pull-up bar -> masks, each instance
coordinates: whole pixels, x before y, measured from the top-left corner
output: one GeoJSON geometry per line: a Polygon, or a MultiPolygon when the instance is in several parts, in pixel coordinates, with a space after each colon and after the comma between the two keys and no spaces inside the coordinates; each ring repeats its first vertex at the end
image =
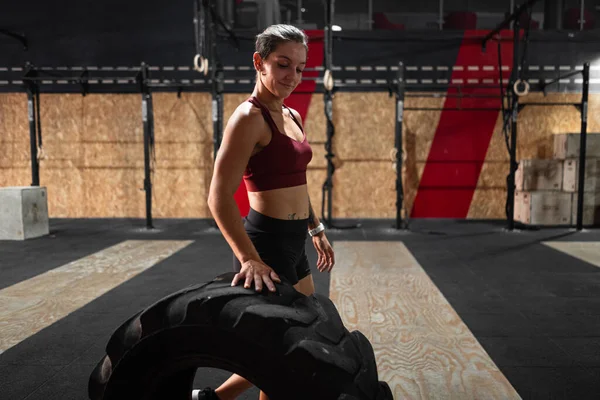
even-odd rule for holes
{"type": "MultiPolygon", "coordinates": [[[[28,115],[30,134],[32,186],[40,186],[39,162],[42,151],[42,134],[40,112],[40,83],[46,81],[55,82],[63,80],[73,84],[82,84],[82,95],[86,95],[91,80],[87,71],[82,72],[79,76],[41,76],[41,72],[30,64],[27,64],[23,78],[24,85],[28,96],[28,115]]],[[[146,225],[148,229],[153,229],[152,212],[152,198],[151,161],[154,149],[154,125],[152,95],[149,85],[149,67],[144,62],[135,77],[122,77],[113,79],[125,79],[137,83],[142,96],[142,116],[144,136],[144,149],[145,171],[144,188],[146,196],[146,225]]]]}

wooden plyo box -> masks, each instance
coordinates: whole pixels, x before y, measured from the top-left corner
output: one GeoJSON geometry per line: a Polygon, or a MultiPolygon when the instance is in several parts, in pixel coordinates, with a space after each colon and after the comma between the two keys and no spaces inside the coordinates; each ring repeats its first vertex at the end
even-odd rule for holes
{"type": "MultiPolygon", "coordinates": [[[[600,225],[600,193],[596,192],[584,192],[583,200],[584,198],[583,206],[582,221],[583,225],[590,226],[596,226],[600,225]]],[[[572,224],[575,225],[577,221],[577,207],[578,193],[572,193],[572,224]]]]}
{"type": "MultiPolygon", "coordinates": [[[[586,192],[595,192],[600,191],[600,159],[586,159],[585,171],[584,190],[586,192]]],[[[578,189],[579,159],[564,159],[563,176],[563,190],[569,192],[576,192],[578,189]]]]}
{"type": "MultiPolygon", "coordinates": [[[[576,133],[571,133],[569,134],[555,134],[553,142],[554,145],[553,158],[557,159],[580,158],[580,134],[576,133]]],[[[590,157],[593,158],[600,158],[600,134],[594,133],[587,133],[586,138],[586,158],[590,157]]]]}
{"type": "Polygon", "coordinates": [[[572,216],[572,201],[573,193],[554,191],[535,191],[531,192],[515,192],[514,219],[525,224],[538,225],[570,225],[572,216]]]}
{"type": "Polygon", "coordinates": [[[548,190],[557,191],[561,190],[563,182],[563,168],[564,162],[559,160],[530,159],[532,160],[521,160],[515,175],[516,191],[529,191],[548,190]]]}

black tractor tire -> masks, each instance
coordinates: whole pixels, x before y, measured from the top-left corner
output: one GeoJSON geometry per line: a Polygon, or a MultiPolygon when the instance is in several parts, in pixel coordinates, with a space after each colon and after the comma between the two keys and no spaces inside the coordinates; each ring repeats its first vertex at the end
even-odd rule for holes
{"type": "Polygon", "coordinates": [[[344,326],[335,305],[326,297],[318,294],[304,296],[287,283],[277,284],[275,294],[264,290],[260,293],[242,286],[230,287],[234,273],[227,273],[206,284],[192,286],[167,296],[132,317],[115,330],[106,347],[106,354],[91,373],[88,385],[88,395],[91,400],[190,400],[197,367],[219,368],[241,375],[267,394],[271,400],[345,399],[366,400],[394,400],[386,382],[379,382],[374,354],[370,342],[359,331],[349,332],[344,326]]]}

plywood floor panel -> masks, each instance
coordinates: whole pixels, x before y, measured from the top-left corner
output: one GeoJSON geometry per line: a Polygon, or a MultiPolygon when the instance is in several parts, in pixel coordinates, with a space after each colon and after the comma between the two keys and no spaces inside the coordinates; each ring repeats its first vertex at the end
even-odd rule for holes
{"type": "Polygon", "coordinates": [[[112,289],[137,275],[192,243],[192,241],[157,240],[151,241],[128,240],[106,249],[0,290],[0,354],[22,341],[87,304],[112,289]]]}
{"type": "Polygon", "coordinates": [[[371,341],[378,364],[379,379],[388,382],[396,399],[520,399],[518,394],[402,242],[353,242],[336,241],[334,245],[337,262],[331,277],[330,296],[338,309],[348,330],[359,330],[371,341]]]}

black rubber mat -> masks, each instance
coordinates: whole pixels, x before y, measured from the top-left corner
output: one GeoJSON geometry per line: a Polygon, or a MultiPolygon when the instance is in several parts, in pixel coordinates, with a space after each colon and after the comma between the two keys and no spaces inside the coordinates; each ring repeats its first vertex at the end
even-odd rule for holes
{"type": "MultiPolygon", "coordinates": [[[[600,268],[545,246],[544,241],[600,241],[600,231],[577,232],[567,229],[507,232],[502,222],[432,220],[414,221],[408,230],[396,231],[390,220],[367,220],[358,229],[328,230],[329,240],[402,241],[408,248],[523,399],[596,399],[600,389],[600,268]]],[[[219,231],[203,220],[156,220],[155,230],[147,231],[143,220],[53,220],[51,236],[22,242],[0,242],[0,287],[6,287],[129,239],[156,240],[194,240],[192,244],[0,355],[0,399],[18,400],[85,399],[88,375],[102,356],[109,336],[117,326],[139,309],[166,295],[196,282],[203,282],[231,269],[231,252],[219,231]]],[[[204,370],[195,377],[200,387],[217,385],[228,376],[228,371],[204,370]]],[[[328,295],[329,276],[312,269],[317,292],[328,295]]],[[[314,268],[316,254],[311,243],[307,240],[307,252],[314,268]]],[[[257,391],[253,389],[239,399],[255,399],[257,391]]]]}

